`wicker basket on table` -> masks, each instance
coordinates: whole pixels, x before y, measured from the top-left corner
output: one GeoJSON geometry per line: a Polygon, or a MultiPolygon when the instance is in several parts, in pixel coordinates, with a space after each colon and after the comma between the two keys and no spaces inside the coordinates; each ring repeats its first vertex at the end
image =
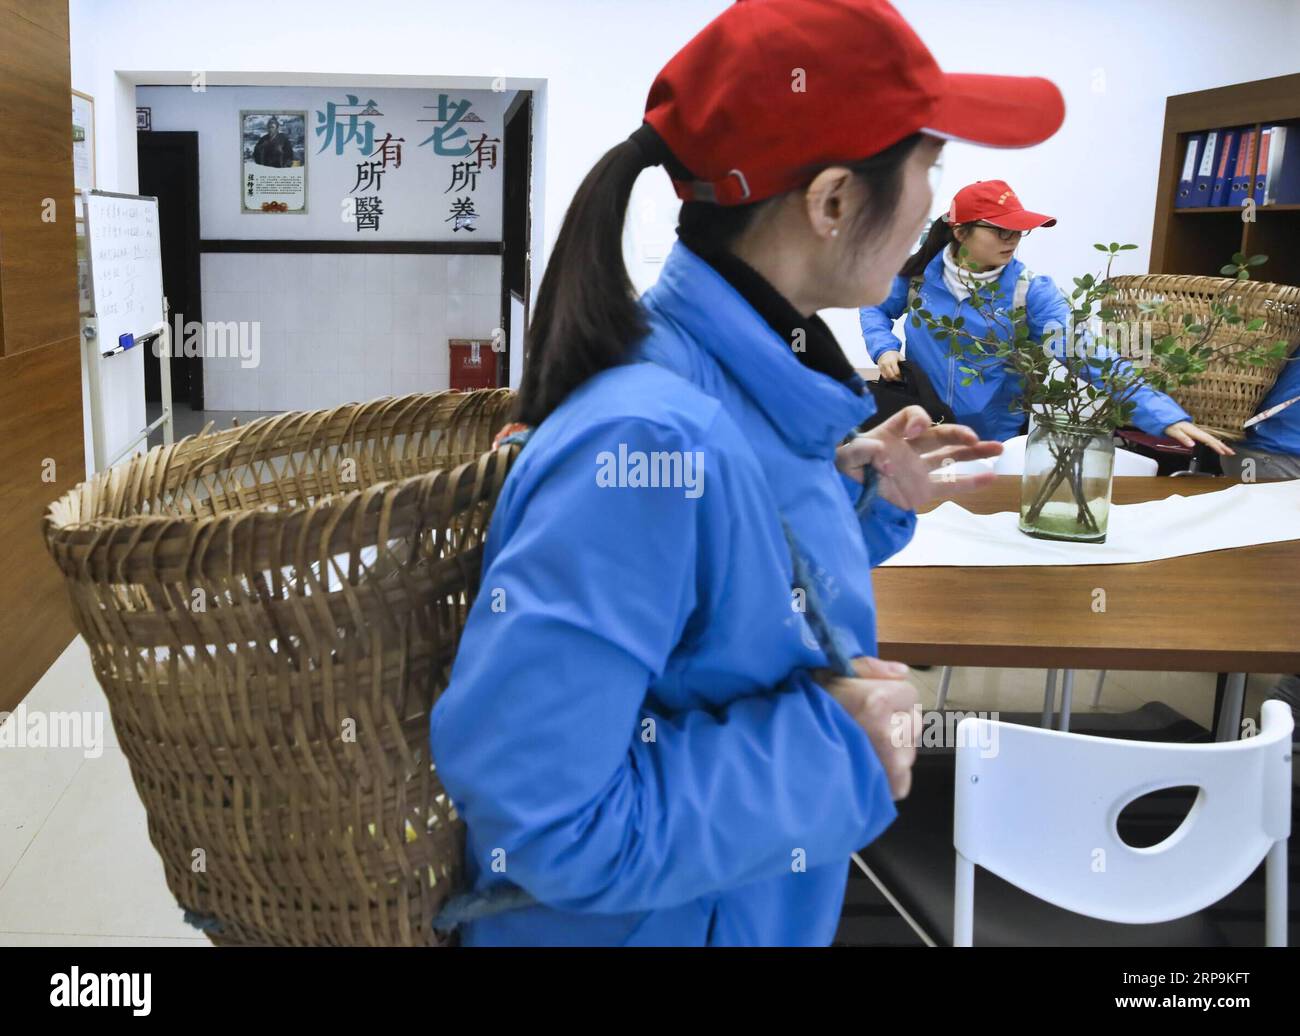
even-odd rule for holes
{"type": "MultiPolygon", "coordinates": [[[[1225,305],[1235,304],[1243,324],[1221,325],[1210,345],[1239,338],[1241,343],[1234,351],[1283,340],[1293,345],[1300,340],[1300,287],[1230,278],[1177,275],[1131,275],[1110,278],[1116,289],[1105,297],[1103,306],[1115,310],[1117,322],[1143,322],[1151,319],[1139,309],[1142,303],[1169,302],[1168,320],[1151,320],[1152,341],[1158,341],[1180,326],[1184,314],[1190,314],[1196,324],[1210,320],[1210,304],[1216,300],[1225,305]],[[1264,326],[1256,332],[1243,331],[1244,325],[1256,318],[1264,318],[1264,326]]],[[[1260,403],[1277,378],[1284,360],[1261,366],[1235,365],[1223,360],[1213,363],[1195,384],[1174,389],[1170,394],[1192,417],[1196,424],[1220,437],[1235,440],[1244,438],[1243,422],[1258,412],[1260,403]]]]}
{"type": "Polygon", "coordinates": [[[152,450],[86,481],[51,505],[44,520],[45,543],[67,581],[78,631],[86,639],[173,895],[217,945],[436,945],[429,922],[460,879],[464,830],[439,782],[429,755],[429,711],[445,684],[478,578],[487,523],[517,446],[490,451],[492,435],[509,419],[510,391],[416,395],[272,417],[152,450]]]}

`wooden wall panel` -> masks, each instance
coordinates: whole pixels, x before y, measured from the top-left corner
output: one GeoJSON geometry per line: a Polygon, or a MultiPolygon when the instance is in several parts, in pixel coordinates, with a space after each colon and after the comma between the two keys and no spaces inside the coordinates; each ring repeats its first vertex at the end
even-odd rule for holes
{"type": "Polygon", "coordinates": [[[13,709],[74,635],[66,592],[41,540],[41,519],[49,502],[85,477],[71,147],[71,86],[66,3],[46,0],[0,0],[0,110],[4,115],[7,145],[0,149],[0,712],[13,709]],[[43,221],[41,201],[46,197],[56,199],[55,221],[43,221]]]}
{"type": "Polygon", "coordinates": [[[85,477],[81,404],[80,359],[76,337],[58,343],[0,359],[0,504],[0,664],[0,711],[11,711],[74,637],[67,592],[41,538],[41,519],[48,504],[85,477]],[[51,466],[51,460],[54,482],[43,481],[51,466]]]}
{"type": "Polygon", "coordinates": [[[7,356],[78,335],[71,128],[71,95],[66,4],[0,0],[0,111],[5,113],[6,144],[0,151],[0,290],[4,297],[0,313],[0,354],[7,356]],[[55,200],[53,223],[43,218],[46,198],[55,200]],[[54,31],[44,25],[58,20],[59,29],[54,31]],[[70,293],[75,302],[71,309],[64,304],[70,293]]]}
{"type": "Polygon", "coordinates": [[[68,35],[68,4],[55,0],[5,0],[0,6],[7,7],[25,19],[52,34],[66,39],[68,35]]]}

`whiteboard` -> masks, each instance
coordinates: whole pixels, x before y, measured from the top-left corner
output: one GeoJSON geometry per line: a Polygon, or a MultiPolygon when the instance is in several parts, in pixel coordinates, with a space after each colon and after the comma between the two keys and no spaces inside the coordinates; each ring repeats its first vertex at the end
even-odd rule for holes
{"type": "Polygon", "coordinates": [[[87,227],[92,268],[93,311],[100,322],[102,339],[105,323],[111,322],[125,330],[141,335],[162,320],[161,300],[163,296],[157,198],[89,192],[87,227]]]}
{"type": "Polygon", "coordinates": [[[86,321],[94,329],[93,338],[83,334],[83,373],[90,405],[96,471],[130,447],[146,427],[144,362],[158,362],[149,346],[139,346],[114,356],[101,355],[118,345],[120,335],[130,333],[137,339],[162,325],[165,321],[157,198],[92,191],[85,195],[87,251],[90,266],[91,312],[86,321]]]}

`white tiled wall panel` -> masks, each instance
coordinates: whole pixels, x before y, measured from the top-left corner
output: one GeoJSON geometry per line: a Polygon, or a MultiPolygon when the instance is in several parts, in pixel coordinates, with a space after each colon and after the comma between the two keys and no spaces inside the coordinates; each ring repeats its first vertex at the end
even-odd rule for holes
{"type": "Polygon", "coordinates": [[[259,331],[258,365],[245,368],[238,357],[204,357],[205,408],[211,410],[273,410],[318,408],[394,394],[445,389],[449,384],[448,338],[489,338],[500,325],[500,256],[377,254],[204,253],[202,257],[203,313],[205,324],[235,321],[250,332],[255,323],[259,331]]]}

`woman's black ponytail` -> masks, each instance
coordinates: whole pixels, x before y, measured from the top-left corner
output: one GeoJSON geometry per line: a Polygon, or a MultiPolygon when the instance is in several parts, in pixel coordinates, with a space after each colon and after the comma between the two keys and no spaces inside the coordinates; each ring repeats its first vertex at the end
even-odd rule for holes
{"type": "Polygon", "coordinates": [[[932,221],[926,237],[918,248],[905,263],[900,271],[899,276],[910,278],[923,276],[927,267],[936,254],[956,240],[953,231],[953,225],[948,223],[946,217],[940,216],[932,221]]]}
{"type": "Polygon", "coordinates": [[[647,332],[646,324],[623,258],[623,234],[626,211],[634,183],[642,171],[669,158],[660,138],[645,124],[638,131],[609,150],[588,173],[571,202],[543,276],[527,337],[526,358],[521,381],[518,420],[531,425],[539,424],[575,389],[592,375],[626,361],[630,347],[647,332]]]}

